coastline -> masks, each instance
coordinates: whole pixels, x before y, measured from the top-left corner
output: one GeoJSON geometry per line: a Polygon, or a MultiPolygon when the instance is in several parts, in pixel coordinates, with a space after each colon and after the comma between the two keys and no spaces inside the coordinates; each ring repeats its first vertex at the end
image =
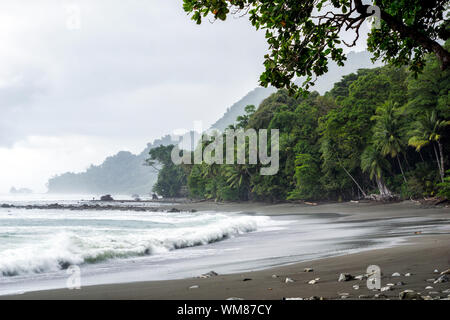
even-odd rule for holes
{"type": "MultiPolygon", "coordinates": [[[[446,298],[448,294],[444,292],[450,288],[450,282],[431,284],[425,280],[438,277],[432,272],[436,269],[442,271],[450,268],[450,234],[430,235],[412,234],[406,243],[391,248],[367,250],[363,252],[338,256],[256,271],[215,276],[207,279],[193,278],[178,280],[150,281],[88,286],[77,290],[60,289],[30,292],[18,295],[1,296],[0,299],[184,299],[224,299],[235,297],[246,299],[280,299],[294,297],[308,298],[312,296],[334,299],[340,298],[339,293],[348,293],[348,299],[372,298],[378,293],[367,289],[364,281],[355,280],[346,282],[337,282],[340,273],[349,273],[355,276],[365,273],[366,268],[371,264],[379,265],[383,273],[382,284],[404,282],[403,286],[394,286],[391,291],[383,292],[386,298],[397,298],[400,292],[409,288],[426,296],[446,298]],[[306,282],[316,278],[320,278],[317,284],[310,285],[306,282]],[[304,272],[303,268],[313,268],[315,272],[304,272]],[[390,277],[395,272],[399,272],[402,277],[390,277]],[[292,278],[295,282],[285,283],[286,278],[292,278]],[[402,276],[408,272],[413,274],[409,277],[402,276]],[[359,285],[359,290],[354,290],[353,285],[359,285]],[[431,285],[433,289],[424,290],[431,285]],[[199,288],[189,289],[192,285],[199,288]]],[[[185,211],[193,210],[204,211],[240,212],[248,214],[275,215],[316,215],[334,213],[340,214],[344,221],[365,221],[381,219],[421,217],[449,220],[450,210],[445,207],[427,207],[408,201],[399,203],[378,204],[374,203],[343,203],[323,204],[315,206],[293,204],[229,203],[225,204],[208,202],[202,202],[178,204],[171,204],[167,207],[185,211]]]]}
{"type": "Polygon", "coordinates": [[[139,299],[164,300],[168,299],[179,300],[222,300],[234,297],[245,299],[279,300],[285,298],[309,298],[313,296],[325,299],[340,299],[342,293],[348,293],[347,299],[374,299],[375,295],[381,293],[366,289],[365,280],[356,280],[344,282],[337,282],[340,273],[349,273],[353,275],[364,274],[369,265],[374,264],[379,265],[383,273],[382,284],[404,282],[402,286],[394,286],[391,291],[382,292],[384,299],[396,299],[403,290],[413,290],[427,296],[445,298],[450,294],[444,291],[450,289],[450,283],[430,284],[425,280],[439,276],[434,273],[434,269],[445,270],[450,266],[450,235],[424,236],[418,237],[404,245],[386,249],[378,249],[342,256],[334,257],[252,272],[216,276],[204,279],[194,278],[175,280],[140,282],[83,287],[79,290],[60,289],[25,293],[20,295],[2,296],[0,299],[139,299]],[[306,282],[319,277],[318,284],[311,285],[306,282]],[[304,272],[304,268],[313,268],[314,272],[304,272]],[[392,277],[393,272],[399,272],[401,277],[392,277]],[[285,283],[287,277],[296,282],[285,283]],[[359,290],[354,290],[353,285],[359,285],[359,290]],[[428,286],[433,286],[432,290],[424,290],[428,286]],[[410,277],[404,277],[405,273],[411,273],[410,277]],[[199,288],[190,289],[193,285],[199,288]]]}

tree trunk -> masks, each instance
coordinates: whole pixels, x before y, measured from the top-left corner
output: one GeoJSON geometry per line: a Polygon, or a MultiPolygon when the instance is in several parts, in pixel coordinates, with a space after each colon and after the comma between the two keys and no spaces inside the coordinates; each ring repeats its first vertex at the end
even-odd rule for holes
{"type": "Polygon", "coordinates": [[[407,166],[407,169],[410,169],[410,165],[408,160],[407,157],[406,152],[404,152],[403,155],[405,161],[407,166]]]}
{"type": "Polygon", "coordinates": [[[439,140],[437,141],[439,150],[441,166],[441,177],[443,183],[445,175],[444,160],[443,147],[439,140]]]}
{"type": "Polygon", "coordinates": [[[440,162],[440,159],[437,151],[436,148],[435,144],[433,142],[433,148],[434,150],[437,163],[439,172],[441,179],[442,182],[444,182],[444,177],[440,162]]]}
{"type": "Polygon", "coordinates": [[[341,165],[341,166],[345,172],[353,181],[357,186],[359,190],[360,190],[364,197],[367,197],[366,193],[363,190],[358,183],[348,171],[341,165]]]}
{"type": "Polygon", "coordinates": [[[376,181],[380,194],[381,197],[383,198],[387,198],[392,196],[392,194],[385,184],[382,178],[380,177],[376,177],[376,181]]]}
{"type": "Polygon", "coordinates": [[[405,176],[404,173],[400,160],[398,154],[397,157],[398,162],[401,172],[402,175],[405,183],[407,184],[407,181],[405,176]]]}

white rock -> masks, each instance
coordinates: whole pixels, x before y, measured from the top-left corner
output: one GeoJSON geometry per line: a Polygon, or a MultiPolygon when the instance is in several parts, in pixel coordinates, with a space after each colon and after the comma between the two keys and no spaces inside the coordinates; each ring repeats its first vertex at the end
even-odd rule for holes
{"type": "Polygon", "coordinates": [[[354,285],[353,288],[355,290],[359,290],[359,285],[354,285]]]}
{"type": "Polygon", "coordinates": [[[190,286],[189,289],[197,289],[200,287],[197,285],[192,285],[194,286],[190,286]]]}
{"type": "Polygon", "coordinates": [[[294,280],[290,278],[286,278],[285,281],[285,283],[290,283],[294,282],[294,280]]]}
{"type": "Polygon", "coordinates": [[[382,292],[389,291],[393,289],[389,286],[384,286],[386,287],[383,287],[379,290],[382,292]]]}
{"type": "Polygon", "coordinates": [[[400,277],[400,273],[396,272],[392,274],[392,277],[400,277]]]}
{"type": "Polygon", "coordinates": [[[391,287],[396,286],[392,283],[388,283],[387,285],[386,283],[386,286],[390,286],[391,287]]]}
{"type": "Polygon", "coordinates": [[[225,300],[245,300],[242,298],[234,297],[230,297],[225,300]]]}
{"type": "Polygon", "coordinates": [[[430,290],[435,289],[431,286],[427,286],[426,288],[425,286],[425,290],[430,290]]]}
{"type": "Polygon", "coordinates": [[[317,283],[318,281],[314,279],[315,280],[311,280],[307,283],[311,285],[312,285],[317,283]]]}
{"type": "Polygon", "coordinates": [[[413,274],[410,273],[407,273],[406,272],[405,277],[409,277],[413,274]]]}
{"type": "Polygon", "coordinates": [[[442,272],[441,271],[441,275],[450,274],[450,269],[448,269],[442,272]]]}
{"type": "Polygon", "coordinates": [[[444,283],[449,281],[449,280],[448,276],[444,274],[445,275],[442,275],[434,281],[435,285],[437,283],[444,283]]]}
{"type": "Polygon", "coordinates": [[[338,282],[341,282],[353,280],[354,278],[351,274],[345,273],[341,273],[338,279],[338,282]]]}
{"type": "Polygon", "coordinates": [[[439,273],[438,269],[436,269],[435,268],[434,273],[439,273]]]}
{"type": "Polygon", "coordinates": [[[274,274],[273,276],[272,274],[272,278],[278,278],[278,276],[274,274]]]}
{"type": "Polygon", "coordinates": [[[284,300],[305,300],[303,298],[299,297],[293,297],[289,298],[284,298],[284,300]]]}
{"type": "Polygon", "coordinates": [[[314,271],[313,268],[304,268],[304,272],[313,272],[314,271]]]}

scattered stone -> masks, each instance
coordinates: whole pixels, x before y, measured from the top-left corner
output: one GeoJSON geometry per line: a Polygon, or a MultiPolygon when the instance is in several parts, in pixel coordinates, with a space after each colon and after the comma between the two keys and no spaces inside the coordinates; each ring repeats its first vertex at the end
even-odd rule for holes
{"type": "Polygon", "coordinates": [[[387,291],[391,291],[393,289],[389,286],[384,286],[386,287],[381,287],[380,291],[383,292],[387,291]]]}
{"type": "Polygon", "coordinates": [[[197,285],[192,285],[194,286],[190,286],[189,289],[197,289],[200,287],[197,285]]]}
{"type": "Polygon", "coordinates": [[[436,291],[431,291],[427,294],[432,295],[440,295],[440,293],[436,291]]]}
{"type": "Polygon", "coordinates": [[[450,269],[448,269],[442,272],[441,271],[441,275],[449,275],[450,273],[450,269]]]}
{"type": "Polygon", "coordinates": [[[407,273],[406,272],[405,277],[409,277],[413,274],[410,273],[407,273]]]}
{"type": "Polygon", "coordinates": [[[431,279],[427,279],[426,282],[433,283],[434,283],[435,279],[433,278],[429,278],[431,279]]]}
{"type": "Polygon", "coordinates": [[[448,294],[450,293],[450,289],[445,289],[447,290],[442,291],[443,293],[448,294]]]}
{"type": "Polygon", "coordinates": [[[358,298],[361,299],[368,299],[371,297],[368,295],[359,295],[358,298]]]}
{"type": "Polygon", "coordinates": [[[310,284],[312,285],[318,283],[318,282],[320,279],[321,278],[317,278],[313,280],[311,280],[307,283],[310,284]]]}
{"type": "Polygon", "coordinates": [[[425,286],[425,290],[430,290],[435,289],[431,286],[427,286],[426,288],[425,286]]]}
{"type": "Polygon", "coordinates": [[[341,282],[353,280],[354,278],[351,274],[345,273],[341,273],[338,279],[338,282],[341,282]]]}
{"type": "Polygon", "coordinates": [[[250,278],[244,278],[243,280],[244,282],[253,280],[250,278]]]}
{"type": "Polygon", "coordinates": [[[436,269],[435,268],[434,273],[439,273],[438,269],[436,269]]]}
{"type": "Polygon", "coordinates": [[[100,201],[114,201],[114,200],[110,194],[105,195],[101,196],[100,201]]]}
{"type": "Polygon", "coordinates": [[[353,285],[353,289],[355,290],[359,290],[359,285],[353,285]]]}
{"type": "Polygon", "coordinates": [[[401,300],[422,300],[422,297],[417,293],[412,290],[405,290],[401,292],[400,291],[399,298],[401,300]]]}
{"type": "Polygon", "coordinates": [[[379,299],[383,299],[388,298],[387,295],[383,294],[376,294],[375,293],[374,298],[379,299]]]}
{"type": "Polygon", "coordinates": [[[227,298],[226,300],[231,300],[229,301],[236,300],[245,300],[243,298],[233,297],[229,297],[231,298],[227,298]]]}
{"type": "Polygon", "coordinates": [[[283,300],[305,300],[303,298],[299,297],[294,297],[290,298],[283,298],[283,300]]]}
{"type": "Polygon", "coordinates": [[[402,286],[406,284],[405,283],[401,281],[398,282],[394,285],[398,286],[402,286]]]}
{"type": "Polygon", "coordinates": [[[430,296],[422,296],[420,297],[424,300],[432,300],[434,299],[430,296]]]}
{"type": "Polygon", "coordinates": [[[313,272],[314,271],[313,268],[304,268],[304,272],[313,272]]]}
{"type": "Polygon", "coordinates": [[[393,283],[389,283],[387,284],[385,285],[391,287],[395,286],[393,283]]]}
{"type": "Polygon", "coordinates": [[[285,281],[285,283],[290,283],[294,282],[294,280],[290,278],[286,278],[285,281]]]}
{"type": "Polygon", "coordinates": [[[369,277],[366,275],[359,275],[354,277],[356,278],[354,279],[362,281],[363,280],[365,280],[369,277]]]}
{"type": "Polygon", "coordinates": [[[272,274],[272,278],[275,278],[273,279],[278,278],[278,276],[274,274],[273,276],[272,274]]]}
{"type": "Polygon", "coordinates": [[[435,285],[437,283],[444,283],[449,281],[449,277],[448,276],[444,274],[445,275],[442,275],[434,281],[435,285]]]}
{"type": "Polygon", "coordinates": [[[392,277],[400,277],[401,276],[400,273],[396,272],[392,274],[392,277]]]}
{"type": "Polygon", "coordinates": [[[325,298],[316,296],[312,296],[307,299],[308,300],[325,300],[323,299],[325,298]]]}
{"type": "Polygon", "coordinates": [[[199,278],[208,278],[216,276],[219,276],[217,275],[219,274],[214,271],[210,271],[210,272],[200,275],[199,278]]]}

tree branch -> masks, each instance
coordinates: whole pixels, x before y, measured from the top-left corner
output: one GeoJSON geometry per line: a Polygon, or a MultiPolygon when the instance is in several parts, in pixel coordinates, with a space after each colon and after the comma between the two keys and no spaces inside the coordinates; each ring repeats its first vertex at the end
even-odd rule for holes
{"type": "MultiPolygon", "coordinates": [[[[432,39],[426,36],[415,28],[406,25],[382,9],[380,7],[380,18],[393,30],[399,33],[402,39],[408,38],[412,39],[418,43],[427,50],[431,52],[435,53],[440,62],[441,66],[441,70],[446,70],[450,64],[450,53],[442,47],[439,43],[432,39]]],[[[367,10],[369,6],[362,4],[362,0],[354,0],[356,10],[359,14],[363,15],[367,15],[367,10]]]]}

